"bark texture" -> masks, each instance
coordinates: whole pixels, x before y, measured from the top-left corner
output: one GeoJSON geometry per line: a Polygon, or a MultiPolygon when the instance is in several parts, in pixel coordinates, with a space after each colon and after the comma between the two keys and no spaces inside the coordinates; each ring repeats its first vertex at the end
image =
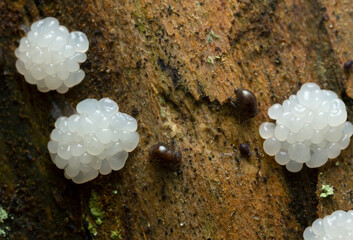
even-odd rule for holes
{"type": "Polygon", "coordinates": [[[339,209],[348,210],[353,208],[353,155],[352,144],[336,159],[330,161],[320,169],[305,169],[296,174],[289,173],[263,152],[261,139],[257,131],[262,121],[268,120],[267,108],[276,102],[281,102],[299,89],[302,83],[310,81],[336,92],[347,104],[349,121],[353,121],[353,74],[343,70],[343,63],[353,57],[353,0],[253,0],[175,1],[131,0],[53,1],[35,0],[0,1],[0,77],[1,81],[0,94],[0,206],[10,215],[0,226],[5,232],[4,239],[252,239],[301,240],[303,230],[316,219],[339,209]],[[94,98],[109,97],[117,101],[121,110],[138,118],[141,139],[138,148],[131,154],[124,169],[106,176],[100,176],[87,184],[77,185],[65,179],[61,170],[57,169],[51,161],[46,147],[55,119],[87,97],[94,98]],[[20,29],[45,16],[54,16],[70,30],[79,30],[86,33],[90,41],[87,61],[81,66],[87,74],[85,80],[64,95],[53,93],[42,94],[25,82],[22,76],[16,72],[14,51],[25,32],[20,29]],[[148,158],[148,148],[159,142],[167,142],[183,154],[179,169],[159,167],[148,158]],[[242,121],[243,113],[231,105],[227,99],[234,98],[234,88],[246,88],[256,93],[260,114],[248,121],[242,121]],[[241,158],[236,148],[243,142],[249,143],[252,154],[249,159],[241,158]],[[322,183],[334,186],[334,196],[327,198],[319,198],[322,183]]]}

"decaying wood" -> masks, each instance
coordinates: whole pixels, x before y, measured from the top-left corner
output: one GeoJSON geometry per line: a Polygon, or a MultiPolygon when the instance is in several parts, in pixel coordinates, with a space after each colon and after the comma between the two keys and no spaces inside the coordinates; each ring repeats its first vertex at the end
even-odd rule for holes
{"type": "Polygon", "coordinates": [[[258,0],[172,1],[132,0],[60,1],[6,0],[0,2],[0,45],[4,61],[0,67],[0,117],[0,160],[0,206],[10,215],[0,226],[6,233],[5,239],[225,239],[301,239],[303,230],[315,219],[339,209],[348,210],[353,208],[352,144],[336,160],[332,160],[320,169],[306,169],[296,174],[291,174],[264,154],[258,128],[262,122],[268,120],[266,111],[274,102],[281,102],[297,91],[302,83],[312,81],[336,92],[347,103],[349,120],[353,120],[353,74],[343,70],[343,63],[353,57],[353,0],[310,0],[262,1],[258,0]],[[94,98],[109,97],[117,101],[121,110],[138,118],[141,141],[123,169],[83,185],[76,185],[64,178],[63,173],[52,164],[46,147],[55,119],[65,113],[65,106],[73,105],[88,97],[94,98]],[[26,83],[21,75],[16,72],[14,51],[25,32],[20,29],[45,16],[53,16],[70,29],[86,32],[90,42],[88,61],[81,65],[86,73],[86,79],[63,96],[56,93],[41,93],[26,83]],[[183,154],[179,169],[159,168],[148,159],[148,148],[159,142],[168,142],[183,154]],[[228,97],[234,98],[234,88],[244,88],[255,92],[260,113],[251,120],[241,121],[242,113],[229,104],[228,97]],[[249,159],[241,158],[236,148],[243,142],[249,143],[252,154],[249,159]],[[334,186],[334,197],[319,198],[322,183],[334,186]]]}

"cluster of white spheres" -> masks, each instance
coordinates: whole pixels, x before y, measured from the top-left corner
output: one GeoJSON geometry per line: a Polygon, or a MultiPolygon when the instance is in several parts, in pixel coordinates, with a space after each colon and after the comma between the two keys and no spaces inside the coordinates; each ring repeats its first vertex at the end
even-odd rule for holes
{"type": "Polygon", "coordinates": [[[259,130],[261,138],[266,139],[263,144],[264,151],[271,156],[275,156],[275,160],[281,165],[285,165],[290,172],[297,172],[301,170],[304,163],[310,168],[316,168],[325,164],[328,160],[338,157],[341,151],[349,146],[350,138],[353,134],[353,125],[347,121],[347,112],[344,102],[338,98],[334,92],[327,90],[321,90],[317,84],[313,83],[306,83],[301,88],[296,95],[292,95],[281,104],[275,104],[269,108],[268,113],[270,118],[276,121],[276,123],[266,122],[262,123],[259,130]]]}
{"type": "Polygon", "coordinates": [[[47,92],[51,90],[55,90],[60,93],[66,93],[68,89],[78,84],[84,79],[85,75],[84,71],[80,69],[80,63],[85,62],[87,57],[85,53],[89,47],[88,39],[84,33],[77,31],[69,33],[68,29],[64,26],[60,25],[57,19],[52,17],[48,17],[32,24],[27,36],[21,39],[19,47],[15,50],[15,54],[18,59],[16,65],[18,72],[22,74],[28,83],[37,85],[38,90],[42,92],[47,92]]]}
{"type": "Polygon", "coordinates": [[[304,240],[353,240],[353,210],[346,212],[347,211],[338,210],[330,215],[326,216],[322,219],[320,218],[314,221],[311,227],[306,228],[303,234],[304,240]]]}
{"type": "Polygon", "coordinates": [[[137,128],[137,121],[132,117],[127,114],[119,112],[118,104],[109,98],[104,98],[98,101],[95,99],[86,99],[80,102],[76,107],[77,113],[67,117],[61,117],[56,120],[55,124],[55,128],[51,133],[48,148],[52,159],[58,168],[66,170],[64,174],[67,179],[71,179],[76,183],[83,183],[91,180],[97,177],[99,172],[104,175],[108,174],[113,170],[118,170],[123,167],[128,157],[128,153],[135,149],[139,141],[139,134],[136,132],[137,128]]]}

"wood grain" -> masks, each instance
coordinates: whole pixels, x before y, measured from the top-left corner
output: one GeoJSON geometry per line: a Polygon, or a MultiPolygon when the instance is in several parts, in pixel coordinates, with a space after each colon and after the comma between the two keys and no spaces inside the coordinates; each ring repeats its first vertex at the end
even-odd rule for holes
{"type": "Polygon", "coordinates": [[[346,210],[353,208],[352,144],[336,159],[317,169],[306,169],[296,174],[289,173],[263,152],[261,139],[257,131],[262,121],[268,121],[267,110],[273,103],[281,102],[299,89],[302,83],[315,82],[324,88],[335,91],[347,104],[348,120],[353,121],[353,74],[343,70],[343,63],[353,57],[353,0],[306,0],[266,1],[255,0],[175,1],[132,0],[60,1],[6,0],[0,3],[0,44],[6,62],[1,65],[0,110],[0,204],[11,216],[0,227],[11,226],[7,239],[233,239],[301,239],[303,230],[316,219],[339,209],[346,210]],[[130,155],[126,165],[123,169],[83,185],[76,185],[64,178],[63,173],[52,164],[46,146],[55,120],[58,116],[68,114],[70,108],[87,97],[96,98],[109,97],[117,101],[122,111],[135,116],[138,120],[141,139],[139,146],[130,155]],[[14,51],[25,32],[20,29],[45,16],[54,16],[71,31],[78,30],[86,33],[90,41],[87,61],[81,66],[86,73],[86,79],[63,96],[56,93],[42,94],[26,83],[21,75],[16,72],[14,51]],[[179,170],[158,167],[149,160],[148,148],[159,142],[167,142],[183,154],[179,170]],[[229,103],[228,98],[235,99],[234,88],[250,89],[257,97],[259,113],[255,118],[243,122],[243,113],[229,103]],[[322,183],[334,186],[334,196],[326,199],[319,198],[322,183]],[[241,158],[237,148],[240,143],[249,143],[251,152],[250,159],[241,158]],[[91,209],[102,212],[98,218],[91,209]]]}

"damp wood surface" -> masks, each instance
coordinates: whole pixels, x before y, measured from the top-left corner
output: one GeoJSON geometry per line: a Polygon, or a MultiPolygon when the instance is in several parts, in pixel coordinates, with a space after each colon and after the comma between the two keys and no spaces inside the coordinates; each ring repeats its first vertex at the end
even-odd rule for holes
{"type": "Polygon", "coordinates": [[[348,120],[353,122],[353,73],[343,70],[343,64],[353,57],[353,0],[273,0],[157,1],[148,0],[62,1],[5,0],[0,2],[0,165],[0,205],[9,215],[0,226],[5,232],[0,239],[201,239],[209,240],[234,239],[281,239],[292,240],[302,239],[302,231],[317,218],[331,214],[334,210],[353,210],[353,143],[336,158],[318,169],[305,169],[293,175],[264,154],[258,128],[263,121],[268,121],[267,110],[273,103],[280,103],[298,90],[304,82],[314,82],[337,93],[347,105],[348,120]],[[109,97],[117,102],[121,110],[137,118],[139,126],[140,144],[130,155],[123,169],[80,186],[64,178],[62,170],[57,169],[50,159],[46,146],[56,118],[67,113],[82,99],[109,97]],[[16,72],[14,51],[26,28],[33,22],[48,16],[54,16],[71,31],[76,30],[85,32],[90,42],[87,61],[80,67],[87,73],[84,81],[64,95],[53,92],[44,94],[25,82],[22,76],[16,72]],[[166,142],[182,153],[182,159],[178,168],[162,168],[148,158],[148,149],[159,142],[166,142]],[[230,104],[228,98],[235,98],[234,88],[243,88],[254,92],[258,102],[259,115],[247,121],[243,121],[243,113],[230,104]],[[249,144],[251,156],[247,159],[241,157],[237,147],[242,143],[249,144]],[[322,184],[333,186],[334,196],[320,198],[322,184]]]}

